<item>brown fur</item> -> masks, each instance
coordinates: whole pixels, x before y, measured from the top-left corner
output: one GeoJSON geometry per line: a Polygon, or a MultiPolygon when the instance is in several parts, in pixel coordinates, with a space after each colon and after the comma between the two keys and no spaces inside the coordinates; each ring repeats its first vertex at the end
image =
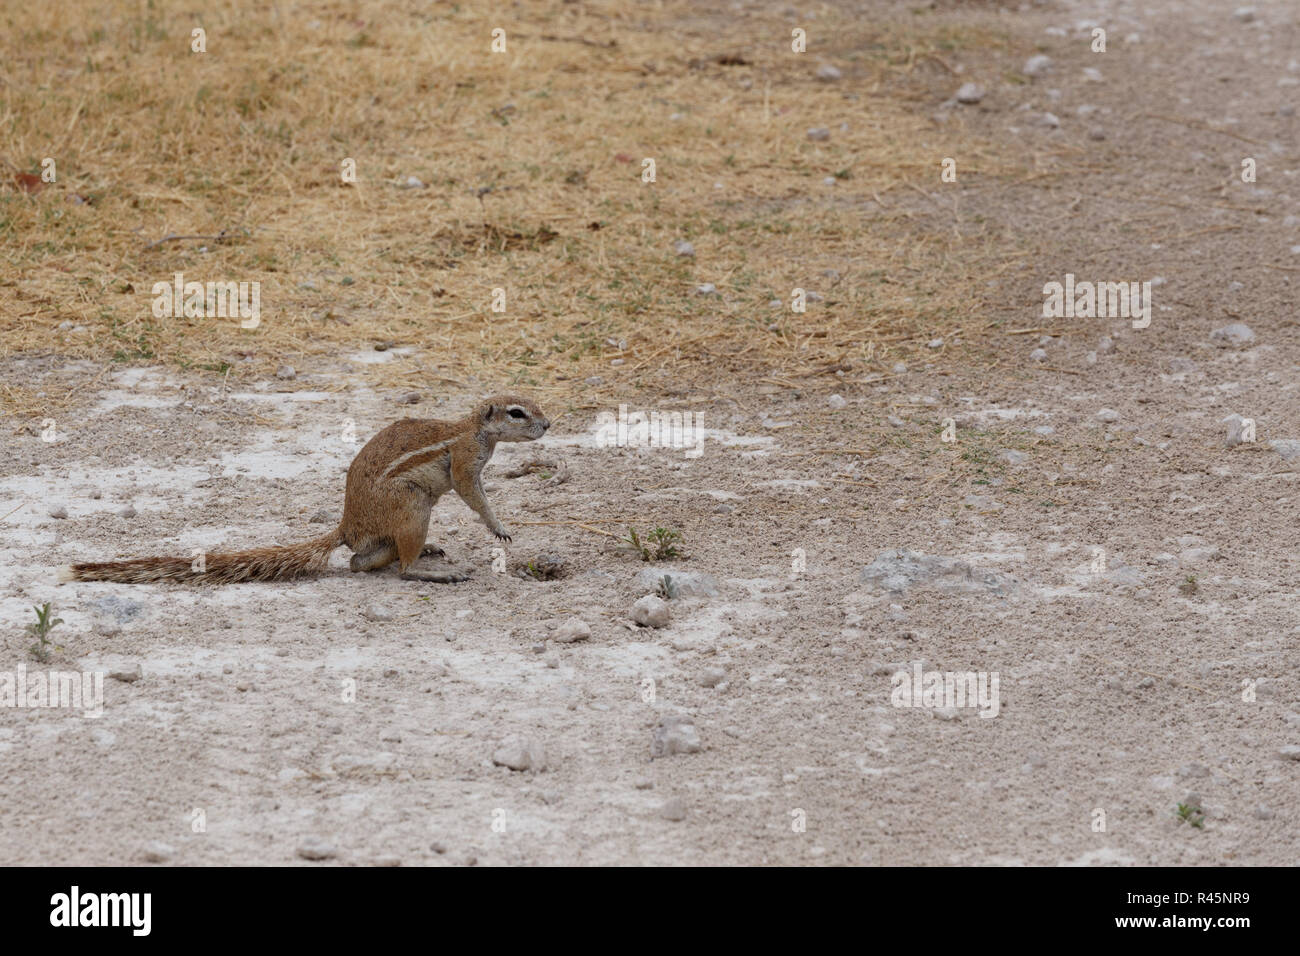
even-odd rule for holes
{"type": "Polygon", "coordinates": [[[439,548],[424,545],[431,513],[441,494],[453,489],[500,540],[512,540],[483,494],[480,476],[498,441],[528,441],[541,437],[550,424],[538,407],[525,397],[504,395],[492,397],[459,422],[405,418],[380,431],[360,451],[348,470],[343,516],[338,528],[330,534],[297,544],[206,556],[204,571],[195,570],[189,558],[159,557],[70,565],[65,574],[73,580],[133,583],[162,580],[213,583],[281,580],[323,572],[333,550],[344,543],[353,550],[352,571],[375,571],[396,561],[403,578],[441,582],[464,580],[459,572],[415,572],[412,565],[424,554],[442,554],[439,548]]]}

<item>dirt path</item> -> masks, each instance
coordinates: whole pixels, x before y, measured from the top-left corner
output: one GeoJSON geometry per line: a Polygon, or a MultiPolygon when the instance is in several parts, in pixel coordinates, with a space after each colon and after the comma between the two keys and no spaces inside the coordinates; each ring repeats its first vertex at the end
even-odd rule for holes
{"type": "MultiPolygon", "coordinates": [[[[909,195],[910,223],[1027,237],[1033,254],[1016,273],[991,277],[997,330],[942,345],[870,385],[824,377],[800,388],[737,382],[734,401],[700,405],[690,395],[645,406],[697,410],[710,431],[700,458],[673,449],[597,448],[594,415],[568,415],[540,445],[569,464],[567,483],[501,476],[538,447],[500,448],[488,496],[515,537],[512,562],[555,553],[567,571],[550,582],[491,572],[492,540],[459,502],[440,505],[429,536],[475,574],[465,585],[420,587],[343,570],[313,582],[204,589],[49,583],[69,559],[286,542],[319,534],[340,509],[343,471],[363,440],[394,417],[459,412],[341,383],[373,353],[299,371],[320,390],[225,389],[173,372],[14,360],[8,373],[50,384],[91,382],[53,444],[25,435],[0,469],[2,497],[22,505],[0,523],[0,615],[5,660],[24,660],[31,603],[57,601],[67,669],[143,670],[139,681],[107,680],[102,718],[5,709],[0,725],[0,855],[15,863],[141,863],[147,851],[175,864],[294,863],[312,855],[344,863],[1296,864],[1300,769],[1300,690],[1296,676],[1299,489],[1300,337],[1295,318],[1297,33],[1287,3],[1256,2],[1253,20],[1233,17],[1234,3],[1037,4],[1016,15],[943,8],[935,15],[1037,38],[1050,71],[1025,79],[1022,60],[959,58],[945,84],[983,86],[978,105],[932,103],[936,158],[953,123],[1019,142],[1044,173],[1021,184],[909,195]],[[1043,285],[1071,274],[1088,281],[1152,281],[1150,327],[1121,318],[1042,319],[1043,285]],[[998,675],[998,709],[893,706],[891,675],[920,670],[998,675]],[[712,594],[674,599],[668,628],[637,628],[628,619],[644,570],[693,573],[712,594]],[[680,528],[690,560],[647,565],[611,548],[626,526],[680,528]],[[693,721],[701,749],[651,758],[657,727],[693,721]],[[531,741],[547,769],[515,772],[492,759],[513,734],[531,741]],[[566,645],[549,639],[571,615],[591,625],[591,639],[566,645]],[[1257,440],[1226,448],[1229,414],[1254,420],[1257,440]],[[1250,326],[1254,341],[1222,348],[1211,333],[1236,321],[1250,326]],[[1108,53],[1090,52],[1091,18],[1108,27],[1108,53]],[[1240,181],[1244,158],[1256,159],[1257,183],[1240,181]]],[[[658,738],[694,748],[679,724],[658,738]]]]}

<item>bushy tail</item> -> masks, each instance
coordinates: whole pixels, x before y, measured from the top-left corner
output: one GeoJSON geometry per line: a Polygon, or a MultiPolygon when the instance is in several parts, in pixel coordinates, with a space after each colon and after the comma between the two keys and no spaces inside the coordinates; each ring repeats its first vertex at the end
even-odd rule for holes
{"type": "Polygon", "coordinates": [[[136,583],[163,581],[221,584],[248,581],[273,581],[320,573],[327,567],[330,553],[343,542],[341,532],[337,530],[327,535],[289,546],[260,548],[240,552],[207,554],[201,558],[155,557],[96,563],[77,563],[64,568],[60,578],[67,580],[136,583]]]}

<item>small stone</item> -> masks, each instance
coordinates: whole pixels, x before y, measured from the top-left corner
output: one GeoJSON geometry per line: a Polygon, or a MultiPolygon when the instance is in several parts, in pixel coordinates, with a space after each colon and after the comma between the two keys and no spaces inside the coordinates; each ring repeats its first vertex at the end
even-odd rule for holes
{"type": "Polygon", "coordinates": [[[322,510],[317,510],[309,519],[309,523],[328,523],[332,521],[332,516],[328,511],[322,510]]]}
{"type": "Polygon", "coordinates": [[[1155,686],[1155,682],[1153,678],[1148,676],[1143,678],[1138,684],[1137,686],[1142,689],[1148,689],[1155,686]]]}
{"type": "Polygon", "coordinates": [[[826,141],[830,140],[830,130],[825,127],[816,127],[807,129],[807,136],[809,140],[817,142],[826,141]]]}
{"type": "Polygon", "coordinates": [[[333,859],[337,856],[337,850],[333,845],[318,837],[306,837],[298,847],[296,853],[301,858],[314,861],[333,859]]]}
{"type": "Polygon", "coordinates": [[[1109,336],[1105,336],[1098,342],[1097,349],[1098,353],[1106,353],[1111,352],[1114,348],[1113,340],[1109,336]]]}
{"type": "Polygon", "coordinates": [[[837,68],[828,64],[823,64],[818,69],[816,75],[818,79],[824,82],[833,82],[841,79],[842,75],[841,71],[837,68]]]}
{"type": "Polygon", "coordinates": [[[1256,10],[1254,7],[1245,6],[1234,9],[1233,17],[1239,22],[1245,23],[1254,21],[1256,16],[1256,10]]]}
{"type": "Polygon", "coordinates": [[[985,95],[983,90],[976,84],[972,82],[967,82],[960,87],[954,96],[959,103],[970,105],[979,103],[985,95]]]}
{"type": "Polygon", "coordinates": [[[634,622],[642,626],[657,628],[662,628],[668,625],[671,615],[669,604],[662,599],[654,595],[646,595],[637,601],[632,607],[631,616],[634,622]]]}
{"type": "Polygon", "coordinates": [[[1289,461],[1300,459],[1300,439],[1276,439],[1269,442],[1270,447],[1280,455],[1284,460],[1289,461]]]}
{"type": "Polygon", "coordinates": [[[394,620],[394,613],[389,609],[376,603],[372,603],[365,608],[362,615],[368,620],[375,622],[389,622],[394,620]]]}
{"type": "Polygon", "coordinates": [[[1279,755],[1286,759],[1300,761],[1300,746],[1294,745],[1287,745],[1279,748],[1279,755]]]}
{"type": "Polygon", "coordinates": [[[663,818],[670,821],[677,822],[684,820],[687,814],[687,810],[684,802],[681,798],[675,797],[667,801],[660,809],[660,813],[663,818]]]}
{"type": "Polygon", "coordinates": [[[384,867],[388,868],[395,867],[400,867],[403,863],[399,856],[392,854],[385,854],[374,857],[373,865],[377,867],[384,867]]]}
{"type": "Polygon", "coordinates": [[[699,681],[702,686],[708,688],[714,688],[725,680],[726,674],[724,670],[720,668],[712,667],[704,670],[701,675],[699,681]]]}
{"type": "Polygon", "coordinates": [[[1248,346],[1254,342],[1256,337],[1254,332],[1244,323],[1233,323],[1213,331],[1210,336],[1211,342],[1221,348],[1238,347],[1248,346]]]}
{"type": "Polygon", "coordinates": [[[137,512],[133,505],[128,505],[119,511],[119,515],[123,518],[128,519],[133,518],[137,516],[137,512]]]}
{"type": "Polygon", "coordinates": [[[1088,138],[1095,141],[1101,141],[1106,139],[1107,135],[1105,130],[1099,127],[1091,127],[1088,131],[1088,138]]]}
{"type": "Polygon", "coordinates": [[[935,338],[927,343],[929,349],[939,349],[943,347],[945,341],[941,338],[935,338]]]}
{"type": "Polygon", "coordinates": [[[56,519],[66,519],[68,516],[68,512],[66,506],[61,503],[51,506],[48,512],[49,516],[56,519]]]}
{"type": "Polygon", "coordinates": [[[1022,465],[1028,462],[1029,456],[1023,452],[1013,449],[1003,449],[998,453],[1001,460],[1010,465],[1022,465]]]}
{"type": "Polygon", "coordinates": [[[407,189],[416,189],[423,188],[424,184],[421,180],[414,176],[409,176],[400,184],[400,188],[407,189]]]}
{"type": "Polygon", "coordinates": [[[840,394],[833,394],[827,399],[827,403],[830,408],[836,410],[845,408],[848,403],[840,394]]]}
{"type": "Polygon", "coordinates": [[[675,254],[680,257],[694,258],[695,254],[694,246],[688,241],[680,240],[675,243],[674,248],[675,254]]]}
{"type": "Polygon", "coordinates": [[[492,758],[494,764],[507,767],[513,771],[532,771],[537,772],[545,769],[545,756],[543,748],[531,739],[518,735],[513,735],[501,741],[493,753],[492,758]]]}
{"type": "Polygon", "coordinates": [[[1253,816],[1257,819],[1265,821],[1275,819],[1275,812],[1265,805],[1258,805],[1253,812],[1253,816]]]}
{"type": "Polygon", "coordinates": [[[1097,412],[1095,417],[1100,421],[1107,423],[1112,423],[1118,421],[1120,417],[1119,413],[1112,409],[1104,408],[1097,412]]]}
{"type": "Polygon", "coordinates": [[[275,374],[277,379],[284,380],[292,380],[296,378],[296,371],[294,367],[290,365],[283,365],[278,367],[275,374]]]}
{"type": "Polygon", "coordinates": [[[160,841],[152,841],[145,846],[143,853],[143,858],[146,862],[155,863],[161,863],[169,861],[175,854],[175,849],[170,845],[160,841]]]}
{"type": "Polygon", "coordinates": [[[1046,75],[1052,69],[1052,61],[1050,57],[1046,55],[1039,54],[1029,58],[1024,65],[1022,72],[1026,75],[1032,77],[1040,77],[1046,75]]]}
{"type": "Polygon", "coordinates": [[[567,619],[557,629],[552,638],[556,643],[571,643],[589,640],[592,634],[591,627],[580,618],[575,616],[567,619]]]}
{"type": "Polygon", "coordinates": [[[651,757],[658,758],[678,754],[695,753],[700,751],[702,745],[696,729],[690,718],[672,715],[663,719],[653,732],[651,744],[651,757]]]}
{"type": "Polygon", "coordinates": [[[639,790],[643,790],[652,789],[654,785],[654,781],[647,777],[641,777],[634,781],[634,787],[639,790]]]}
{"type": "Polygon", "coordinates": [[[403,393],[397,400],[399,404],[417,404],[421,402],[422,396],[420,392],[416,391],[403,393]]]}
{"type": "Polygon", "coordinates": [[[703,283],[695,288],[695,294],[701,296],[712,296],[717,294],[717,287],[712,283],[703,283]]]}
{"type": "Polygon", "coordinates": [[[1050,112],[1044,112],[1039,120],[1039,125],[1049,128],[1056,129],[1061,127],[1061,120],[1054,114],[1050,112]]]}
{"type": "Polygon", "coordinates": [[[1031,352],[1029,357],[1031,361],[1041,362],[1046,361],[1048,354],[1045,349],[1037,348],[1031,352]]]}
{"type": "Polygon", "coordinates": [[[139,662],[113,670],[107,675],[112,679],[127,683],[132,683],[139,680],[143,677],[142,668],[139,662]]]}
{"type": "Polygon", "coordinates": [[[96,634],[107,637],[112,637],[121,633],[122,629],[121,625],[113,620],[100,620],[95,624],[93,629],[96,634]]]}
{"type": "Polygon", "coordinates": [[[893,374],[905,374],[907,371],[907,367],[905,363],[899,362],[890,368],[893,374]]]}

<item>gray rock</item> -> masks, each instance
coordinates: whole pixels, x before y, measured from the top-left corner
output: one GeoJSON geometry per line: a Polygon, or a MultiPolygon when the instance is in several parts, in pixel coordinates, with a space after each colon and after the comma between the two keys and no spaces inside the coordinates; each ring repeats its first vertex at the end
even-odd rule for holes
{"type": "Polygon", "coordinates": [[[1289,461],[1300,458],[1300,439],[1276,439],[1269,442],[1270,447],[1280,455],[1284,460],[1289,461]]]}
{"type": "Polygon", "coordinates": [[[671,715],[664,718],[652,733],[651,756],[656,759],[677,754],[695,753],[701,750],[701,742],[697,731],[691,719],[683,716],[671,715]]]}
{"type": "Polygon", "coordinates": [[[1044,348],[1036,348],[1031,352],[1029,357],[1031,361],[1040,362],[1046,361],[1048,354],[1044,348]]]}
{"type": "Polygon", "coordinates": [[[68,517],[68,513],[66,505],[59,503],[50,507],[48,513],[50,517],[57,519],[65,519],[68,517]]]}
{"type": "Polygon", "coordinates": [[[276,378],[282,380],[292,380],[296,378],[296,371],[294,367],[289,365],[282,365],[276,369],[276,378]]]}
{"type": "Polygon", "coordinates": [[[106,618],[110,618],[118,623],[124,623],[138,616],[143,611],[143,605],[134,600],[113,595],[109,595],[92,601],[90,606],[96,614],[106,618]]]}
{"type": "Polygon", "coordinates": [[[1024,65],[1022,72],[1026,75],[1032,77],[1039,77],[1044,76],[1049,73],[1052,67],[1052,61],[1050,57],[1046,55],[1039,54],[1029,58],[1024,65]]]}
{"type": "Polygon", "coordinates": [[[337,857],[338,851],[332,844],[318,837],[306,837],[298,847],[296,853],[301,858],[314,861],[328,860],[337,857]]]}
{"type": "Polygon", "coordinates": [[[1013,449],[1002,449],[998,454],[999,458],[1004,462],[1010,465],[1016,466],[1026,464],[1029,460],[1029,456],[1021,451],[1013,449]]]}
{"type": "Polygon", "coordinates": [[[1059,118],[1054,114],[1050,112],[1044,112],[1038,121],[1039,125],[1049,128],[1054,129],[1060,128],[1061,122],[1059,118]]]}
{"type": "Polygon", "coordinates": [[[995,572],[978,569],[963,560],[935,555],[927,555],[906,549],[893,549],[882,552],[861,573],[859,581],[869,591],[901,594],[910,588],[918,586],[933,586],[953,593],[989,593],[996,596],[1004,596],[1016,590],[1017,582],[1010,576],[995,572]]]}
{"type": "Polygon", "coordinates": [[[591,627],[580,618],[574,616],[569,618],[560,625],[552,636],[553,640],[558,643],[571,643],[589,640],[592,634],[591,627]]]}
{"type": "Polygon", "coordinates": [[[172,846],[160,841],[152,841],[145,846],[142,856],[146,862],[155,863],[162,863],[171,860],[174,856],[176,851],[172,846]]]}
{"type": "Polygon", "coordinates": [[[395,614],[388,608],[376,603],[372,603],[365,608],[362,615],[368,620],[374,622],[389,622],[394,620],[395,614]]]}
{"type": "Polygon", "coordinates": [[[1256,337],[1254,332],[1244,323],[1233,323],[1213,331],[1210,336],[1211,342],[1221,348],[1242,347],[1253,344],[1256,337]]]}
{"type": "Polygon", "coordinates": [[[840,394],[833,394],[827,398],[827,403],[830,408],[836,410],[842,409],[846,407],[848,403],[840,394]]]}
{"type": "Polygon", "coordinates": [[[140,663],[134,663],[109,672],[108,677],[112,679],[127,683],[132,683],[141,679],[143,675],[140,663]]]}
{"type": "Polygon", "coordinates": [[[675,254],[680,257],[694,258],[695,254],[694,246],[688,241],[680,240],[675,243],[674,248],[675,254]]]}
{"type": "Polygon", "coordinates": [[[659,628],[667,627],[671,614],[668,603],[655,595],[646,595],[633,604],[631,612],[632,620],[639,625],[648,627],[659,628]]]}
{"type": "Polygon", "coordinates": [[[824,82],[833,82],[841,79],[842,75],[841,71],[837,68],[828,64],[823,64],[818,69],[816,75],[818,79],[824,82]]]}
{"type": "Polygon", "coordinates": [[[712,296],[718,294],[716,286],[712,283],[704,283],[696,287],[695,294],[701,296],[712,296]]]}
{"type": "Polygon", "coordinates": [[[967,82],[960,87],[955,95],[957,102],[968,105],[978,104],[985,95],[983,90],[976,84],[972,82],[967,82]]]}
{"type": "Polygon", "coordinates": [[[664,819],[675,822],[679,822],[685,819],[687,815],[687,809],[684,801],[678,797],[673,797],[666,802],[660,809],[660,814],[664,819]]]}
{"type": "Polygon", "coordinates": [[[128,519],[133,518],[137,516],[137,512],[133,505],[128,504],[128,505],[119,511],[119,516],[128,519]]]}
{"type": "Polygon", "coordinates": [[[646,591],[657,592],[661,581],[666,576],[670,578],[677,598],[699,598],[710,599],[717,598],[719,594],[718,582],[712,575],[703,572],[685,571],[669,568],[645,568],[638,573],[635,582],[638,588],[646,591]]]}
{"type": "Polygon", "coordinates": [[[512,735],[501,741],[493,752],[492,759],[494,764],[507,767],[513,771],[529,771],[538,772],[545,769],[546,761],[544,750],[537,742],[519,735],[512,735]]]}
{"type": "Polygon", "coordinates": [[[1279,748],[1279,755],[1286,759],[1300,761],[1300,746],[1294,745],[1287,745],[1279,748]]]}
{"type": "Polygon", "coordinates": [[[418,189],[424,187],[424,183],[415,176],[409,176],[401,183],[399,188],[406,189],[418,189]]]}
{"type": "Polygon", "coordinates": [[[1100,421],[1107,423],[1113,423],[1119,420],[1120,416],[1118,412],[1112,409],[1104,408],[1097,412],[1095,417],[1100,421]]]}
{"type": "Polygon", "coordinates": [[[714,688],[725,680],[726,674],[722,668],[712,667],[704,670],[701,674],[699,680],[701,686],[708,688],[714,688]]]}
{"type": "Polygon", "coordinates": [[[830,140],[830,130],[825,127],[815,127],[807,129],[807,136],[810,141],[821,142],[830,140]]]}

